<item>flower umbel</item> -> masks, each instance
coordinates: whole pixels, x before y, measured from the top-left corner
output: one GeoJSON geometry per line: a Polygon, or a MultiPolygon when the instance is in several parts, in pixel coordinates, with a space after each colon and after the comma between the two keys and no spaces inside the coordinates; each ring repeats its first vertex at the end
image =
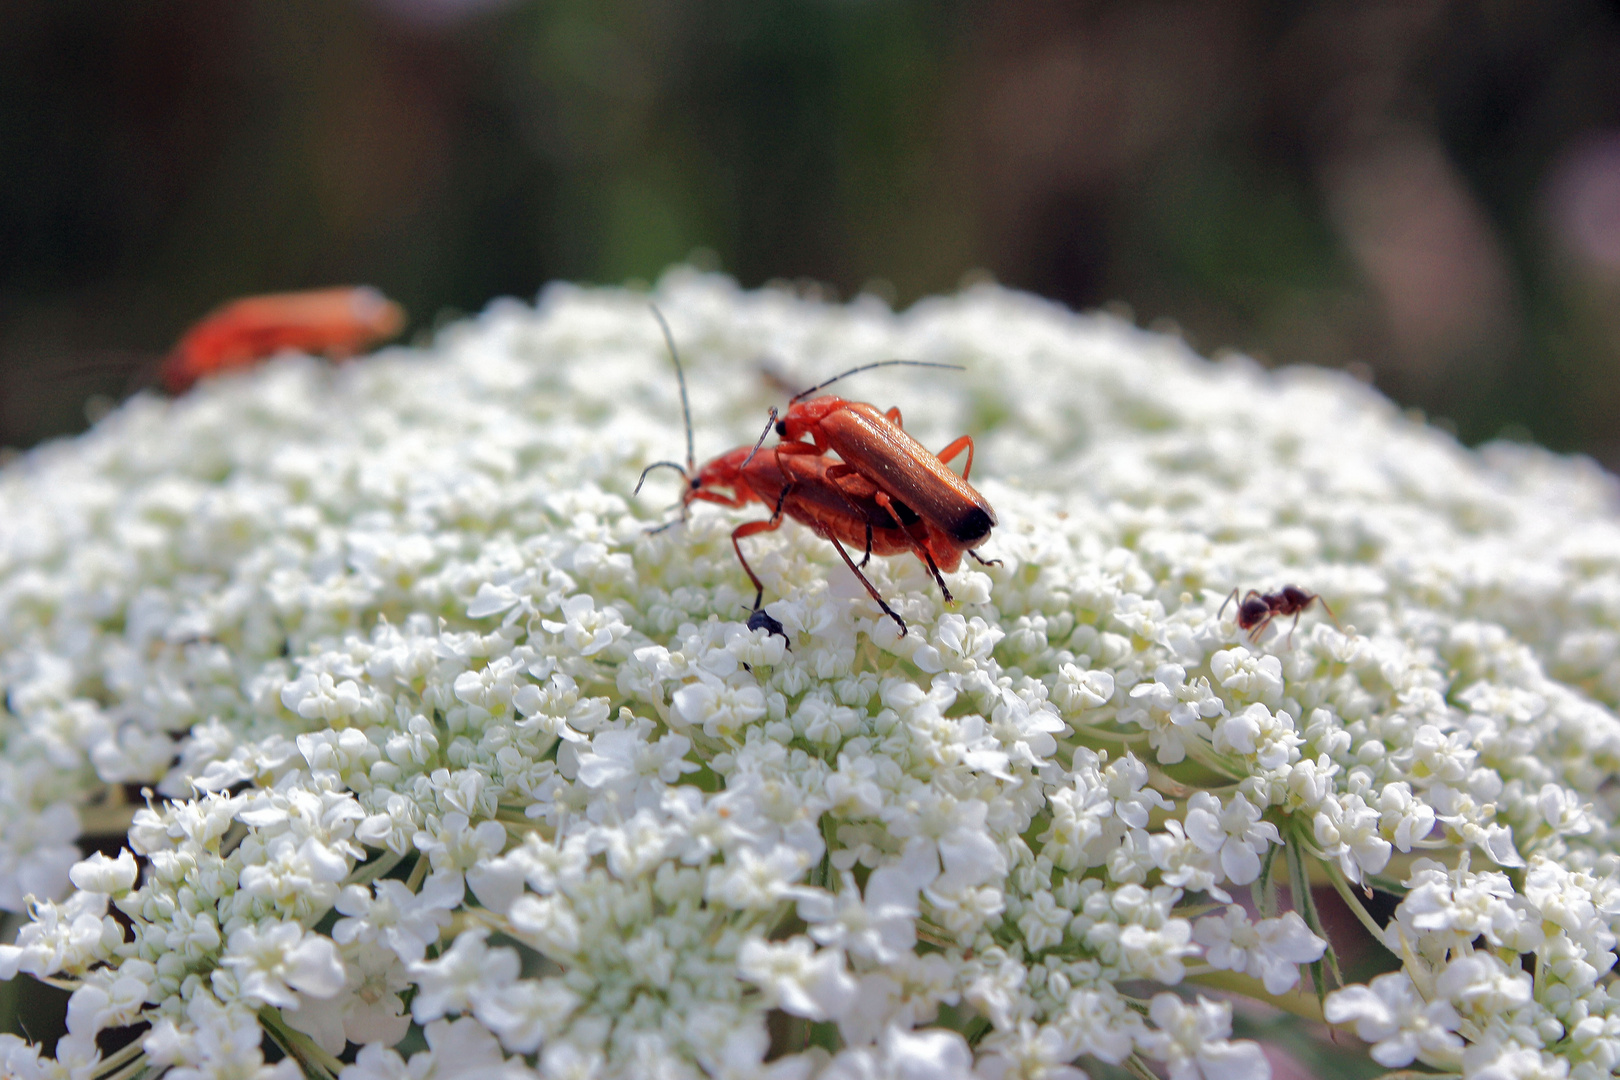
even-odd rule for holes
{"type": "Polygon", "coordinates": [[[867,371],[846,392],[891,406],[929,447],[969,430],[978,442],[973,480],[999,515],[984,557],[948,577],[953,606],[918,559],[873,557],[864,571],[911,630],[903,639],[825,541],[797,523],[743,540],[779,633],[747,626],[753,590],[734,558],[731,530],[770,512],[699,505],[676,527],[650,532],[670,491],[630,494],[641,468],[684,444],[679,401],[645,297],[621,290],[549,289],[536,309],[503,303],[418,350],[394,349],[337,370],[289,357],[168,401],[137,396],[79,439],[43,447],[0,469],[0,739],[0,907],[29,916],[0,954],[0,976],[50,979],[73,992],[53,1061],[21,1037],[0,1035],[0,1073],[10,1076],[337,1077],[1044,1077],[1074,1080],[1107,1064],[1189,1080],[1265,1077],[1265,1052],[1232,1032],[1232,988],[1301,1012],[1300,967],[1324,959],[1328,933],[1296,887],[1326,879],[1377,936],[1392,972],[1327,994],[1322,1012],[1363,1037],[1382,1066],[1425,1065],[1474,1077],[1610,1077],[1620,1065],[1614,782],[1620,763],[1620,499],[1596,468],[1519,445],[1466,450],[1338,374],[1202,363],[1177,342],[986,286],[897,315],[868,298],[840,308],[678,270],[656,295],[684,351],[700,446],[713,454],[754,440],[771,401],[759,356],[817,376],[897,356],[961,365],[963,372],[867,371]],[[1220,606],[1234,587],[1320,592],[1344,626],[1308,612],[1295,633],[1250,642],[1220,606]],[[111,819],[124,852],[81,859],[75,840],[111,819]],[[1399,900],[1384,924],[1364,907],[1372,888],[1399,900]]]}

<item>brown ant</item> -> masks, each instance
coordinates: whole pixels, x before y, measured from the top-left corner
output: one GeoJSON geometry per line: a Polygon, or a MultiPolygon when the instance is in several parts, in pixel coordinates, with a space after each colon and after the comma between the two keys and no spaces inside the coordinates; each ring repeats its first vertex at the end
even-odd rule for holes
{"type": "MultiPolygon", "coordinates": [[[[1320,603],[1336,625],[1340,625],[1329,605],[1316,594],[1307,592],[1293,585],[1285,585],[1279,592],[1265,594],[1253,589],[1244,594],[1238,604],[1236,618],[1239,627],[1247,631],[1250,642],[1255,644],[1275,617],[1293,615],[1294,622],[1290,629],[1287,642],[1290,648],[1293,633],[1303,612],[1314,603],[1320,603]]],[[[1218,619],[1227,605],[1239,597],[1239,590],[1235,587],[1223,603],[1217,614],[1218,619]]]]}

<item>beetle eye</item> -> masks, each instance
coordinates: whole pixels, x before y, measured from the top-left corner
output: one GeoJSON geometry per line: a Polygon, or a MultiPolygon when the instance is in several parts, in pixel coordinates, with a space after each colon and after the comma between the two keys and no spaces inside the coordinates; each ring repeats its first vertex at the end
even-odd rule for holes
{"type": "Polygon", "coordinates": [[[778,436],[782,438],[786,438],[787,434],[785,421],[778,421],[775,426],[775,431],[778,436]]]}

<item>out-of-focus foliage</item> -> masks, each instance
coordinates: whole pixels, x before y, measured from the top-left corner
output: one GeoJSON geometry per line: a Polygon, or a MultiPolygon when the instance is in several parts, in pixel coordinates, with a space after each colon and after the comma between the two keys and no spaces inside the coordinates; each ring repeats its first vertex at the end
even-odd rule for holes
{"type": "Polygon", "coordinates": [[[951,287],[974,268],[1083,308],[1122,300],[1145,322],[1173,319],[1204,349],[1243,348],[1272,361],[1365,366],[1396,397],[1452,419],[1471,440],[1519,430],[1555,446],[1620,457],[1620,133],[1620,18],[1597,0],[1371,5],[1352,0],[1305,3],[926,3],[921,0],[554,0],[275,0],[125,4],[91,0],[12,0],[0,59],[0,443],[24,444],[80,425],[86,396],[122,394],[193,318],[230,295],[341,282],[371,282],[407,304],[421,329],[503,292],[529,296],[547,279],[643,279],[700,249],[748,285],[774,278],[819,280],[846,294],[870,285],[901,303],[951,287]]]}

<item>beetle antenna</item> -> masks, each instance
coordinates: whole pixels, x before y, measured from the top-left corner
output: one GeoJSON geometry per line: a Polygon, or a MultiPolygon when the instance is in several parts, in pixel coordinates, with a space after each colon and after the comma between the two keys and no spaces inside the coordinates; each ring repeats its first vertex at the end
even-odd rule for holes
{"type": "Polygon", "coordinates": [[[963,365],[900,359],[891,359],[855,367],[795,395],[790,400],[790,405],[846,377],[873,369],[891,366],[913,366],[959,370],[964,370],[963,365]]]}
{"type": "Polygon", "coordinates": [[[773,405],[769,411],[769,416],[767,424],[762,432],[753,449],[748,456],[738,468],[739,472],[746,467],[758,453],[764,441],[778,420],[778,411],[773,405]]]}
{"type": "Polygon", "coordinates": [[[660,467],[666,467],[679,472],[690,482],[691,478],[689,471],[676,462],[664,460],[652,463],[644,469],[633,492],[633,496],[638,494],[648,474],[653,470],[660,467]]]}
{"type": "Polygon", "coordinates": [[[665,318],[655,303],[649,302],[649,308],[660,326],[676,370],[680,393],[685,427],[687,458],[687,465],[685,472],[689,478],[695,471],[695,458],[693,428],[687,386],[673,335],[665,318]]]}

